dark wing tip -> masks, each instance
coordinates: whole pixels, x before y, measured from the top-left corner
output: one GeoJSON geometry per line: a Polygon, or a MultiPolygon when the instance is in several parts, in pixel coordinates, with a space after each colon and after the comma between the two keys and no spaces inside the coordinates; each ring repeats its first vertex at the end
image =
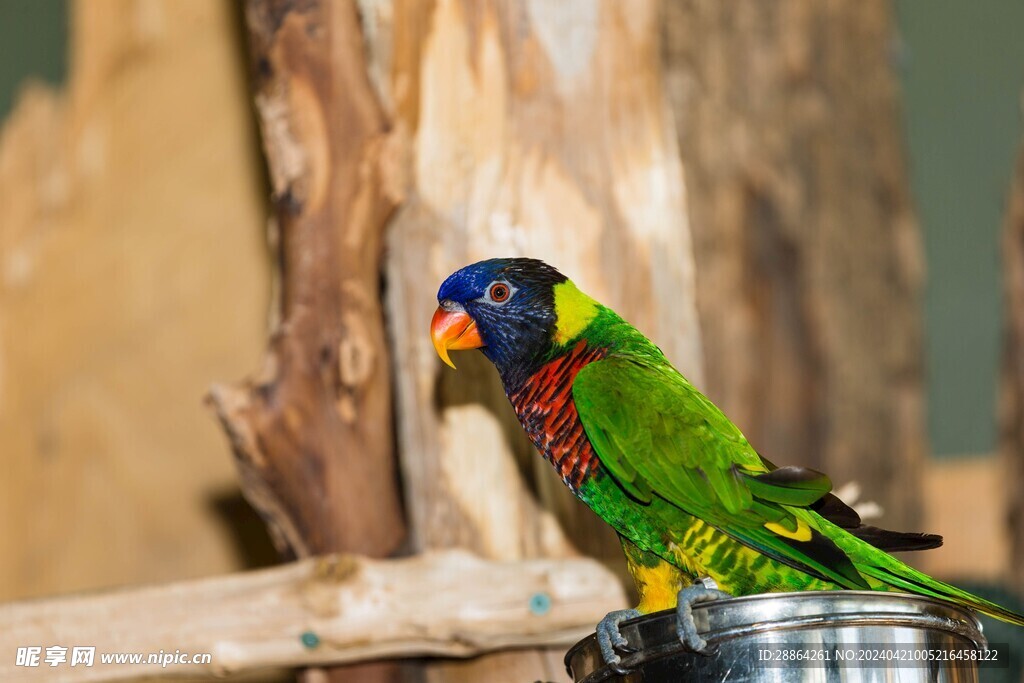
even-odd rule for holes
{"type": "Polygon", "coordinates": [[[861,526],[862,522],[857,512],[832,493],[828,493],[809,507],[814,511],[832,523],[845,529],[853,529],[861,526]]]}
{"type": "Polygon", "coordinates": [[[943,542],[942,535],[912,532],[896,532],[864,524],[856,511],[830,492],[809,507],[830,522],[842,528],[858,538],[885,552],[897,552],[926,550],[940,547],[943,542]]]}
{"type": "Polygon", "coordinates": [[[848,529],[851,534],[877,548],[886,552],[904,552],[926,550],[937,548],[943,545],[942,535],[912,532],[895,532],[867,525],[862,525],[856,528],[848,529]]]}

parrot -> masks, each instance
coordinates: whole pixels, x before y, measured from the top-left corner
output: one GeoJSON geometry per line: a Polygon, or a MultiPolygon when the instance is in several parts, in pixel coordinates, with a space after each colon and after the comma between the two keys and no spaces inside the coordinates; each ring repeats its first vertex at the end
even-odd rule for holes
{"type": "Polygon", "coordinates": [[[618,534],[640,600],[636,608],[612,611],[596,627],[601,654],[613,669],[631,649],[618,627],[625,621],[652,612],[676,609],[676,631],[683,645],[692,652],[710,654],[712,650],[696,630],[691,609],[699,603],[757,593],[844,589],[905,592],[953,603],[1013,624],[1024,625],[1024,616],[922,573],[888,553],[938,547],[943,539],[933,534],[895,532],[863,524],[858,514],[833,494],[828,476],[806,467],[778,466],[758,454],[735,424],[674,367],[658,347],[616,313],[584,293],[558,270],[537,259],[516,257],[483,260],[455,271],[440,286],[429,333],[440,360],[455,369],[449,351],[477,349],[494,365],[519,422],[541,455],[552,465],[566,486],[618,534]]]}

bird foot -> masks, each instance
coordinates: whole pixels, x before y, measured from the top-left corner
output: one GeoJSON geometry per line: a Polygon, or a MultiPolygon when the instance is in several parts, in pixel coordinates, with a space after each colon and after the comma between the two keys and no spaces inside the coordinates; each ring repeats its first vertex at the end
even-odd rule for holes
{"type": "Polygon", "coordinates": [[[713,655],[717,648],[710,647],[706,640],[699,636],[693,615],[693,606],[698,604],[731,598],[731,595],[718,589],[717,583],[709,577],[704,577],[696,581],[690,586],[684,588],[678,593],[677,604],[677,634],[685,648],[693,652],[704,655],[713,655]]]}
{"type": "Polygon", "coordinates": [[[630,647],[626,639],[621,633],[619,627],[624,622],[642,615],[637,609],[625,609],[609,612],[598,624],[596,634],[600,650],[606,664],[618,674],[625,675],[629,672],[622,667],[620,655],[635,652],[634,648],[630,647]]]}

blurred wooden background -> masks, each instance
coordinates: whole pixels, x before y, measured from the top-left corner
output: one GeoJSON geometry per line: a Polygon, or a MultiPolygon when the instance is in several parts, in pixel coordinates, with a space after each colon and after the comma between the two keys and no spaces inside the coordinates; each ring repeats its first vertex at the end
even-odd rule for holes
{"type": "MultiPolygon", "coordinates": [[[[410,534],[403,550],[464,546],[496,559],[590,554],[622,571],[616,542],[565,490],[522,438],[489,366],[466,358],[457,377],[442,371],[425,336],[437,284],[468,260],[517,252],[546,258],[642,328],[777,462],[821,466],[839,484],[853,480],[884,509],[886,524],[943,533],[947,547],[913,559],[940,576],[1020,585],[1022,538],[1020,481],[1020,342],[1020,171],[1006,221],[1008,327],[1001,458],[934,459],[927,435],[923,297],[926,267],[907,165],[900,85],[894,65],[895,18],[889,2],[600,1],[366,0],[335,3],[326,22],[321,5],[250,1],[332,31],[355,30],[366,45],[357,74],[374,111],[371,180],[357,164],[349,174],[395,203],[365,221],[384,246],[359,281],[372,299],[379,270],[391,360],[372,380],[392,391],[397,433],[375,447],[377,455],[396,449],[410,534]]],[[[0,133],[0,449],[11,465],[0,486],[0,600],[208,575],[274,562],[274,550],[259,518],[242,499],[225,437],[202,401],[211,384],[260,374],[269,333],[290,317],[281,299],[281,234],[289,234],[280,149],[264,154],[273,89],[258,89],[260,63],[250,63],[242,4],[201,0],[79,0],[71,3],[67,84],[25,86],[0,133]]],[[[559,652],[505,654],[428,668],[427,680],[498,681],[561,676],[559,652]]],[[[345,89],[325,99],[327,128],[344,136],[329,107],[348,101],[345,89]]]]}
{"type": "Polygon", "coordinates": [[[264,172],[253,121],[237,14],[228,3],[72,2],[68,84],[59,91],[36,83],[23,90],[0,136],[0,369],[0,450],[9,462],[0,502],[0,546],[7,559],[0,569],[0,597],[8,599],[152,580],[166,580],[230,571],[247,561],[228,517],[243,505],[219,427],[202,408],[202,397],[213,379],[242,376],[258,362],[264,343],[270,289],[264,172]]]}

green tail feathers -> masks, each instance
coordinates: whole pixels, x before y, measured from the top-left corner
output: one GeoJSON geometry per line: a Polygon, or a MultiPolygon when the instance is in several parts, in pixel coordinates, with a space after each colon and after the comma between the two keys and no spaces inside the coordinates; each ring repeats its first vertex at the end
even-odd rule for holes
{"type": "MultiPolygon", "coordinates": [[[[858,574],[873,583],[872,588],[878,590],[892,590],[929,597],[959,605],[1008,623],[1024,627],[1024,616],[964,590],[938,580],[906,564],[897,558],[825,520],[818,517],[818,525],[822,533],[834,542],[845,556],[850,560],[858,574]]],[[[857,588],[851,584],[842,582],[845,588],[857,588]]]]}
{"type": "Polygon", "coordinates": [[[899,591],[916,594],[954,603],[1008,623],[1024,627],[1024,616],[958,588],[935,579],[906,565],[895,558],[882,554],[886,561],[875,565],[857,567],[862,574],[878,580],[899,591]]]}

